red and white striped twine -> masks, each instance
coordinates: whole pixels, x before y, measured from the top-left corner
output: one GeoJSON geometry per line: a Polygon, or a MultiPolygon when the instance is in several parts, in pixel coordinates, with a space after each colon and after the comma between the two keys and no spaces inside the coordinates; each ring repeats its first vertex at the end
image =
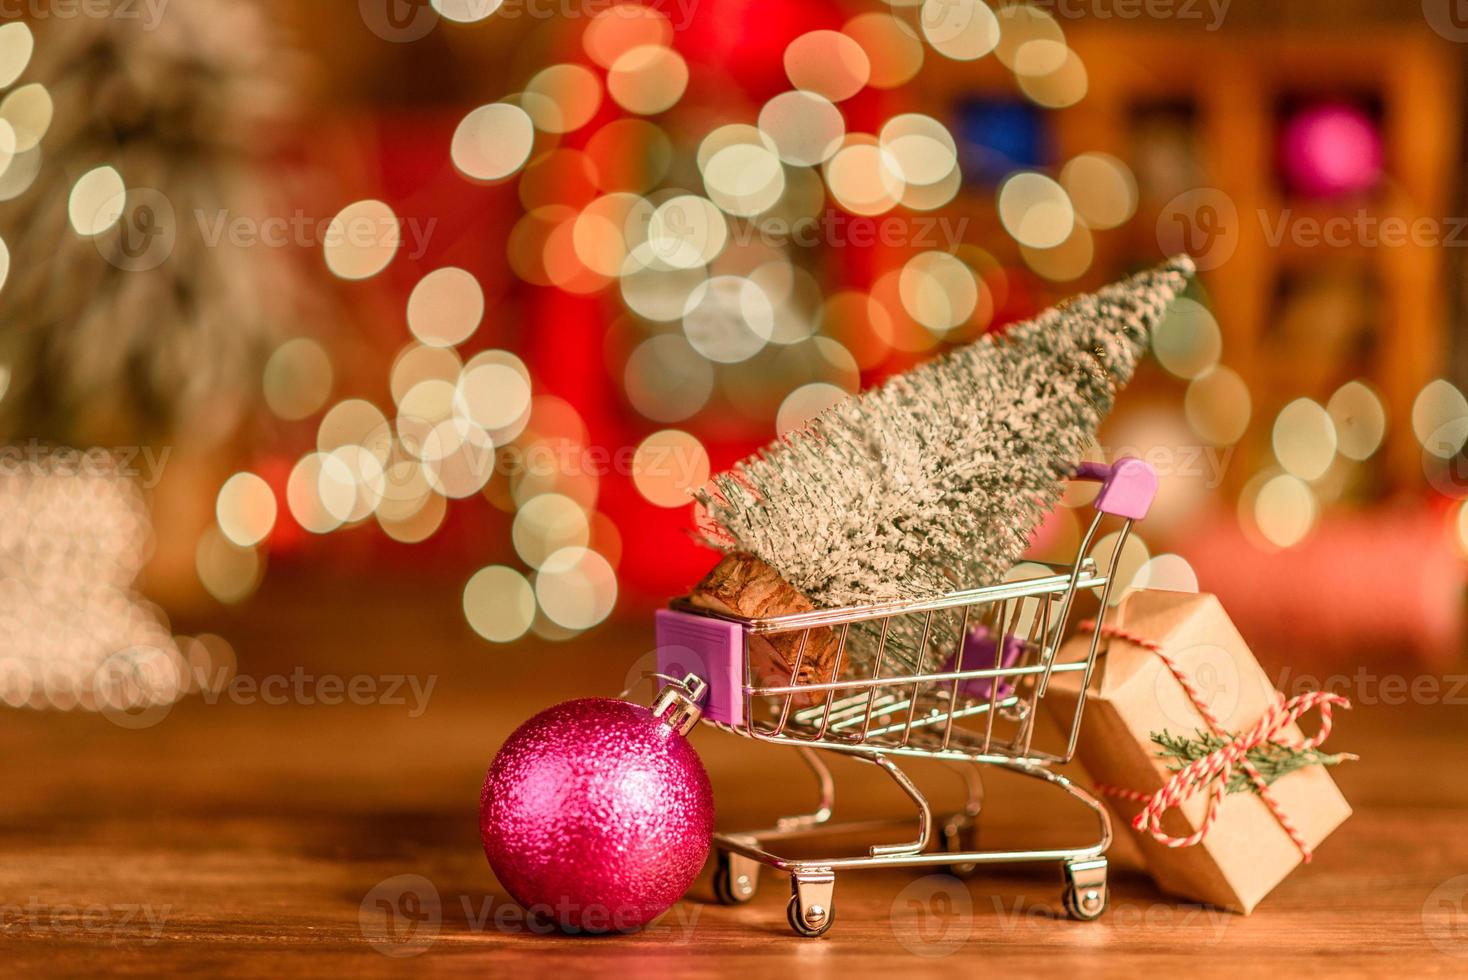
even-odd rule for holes
{"type": "MultiPolygon", "coordinates": [[[[1247,755],[1252,749],[1271,743],[1298,750],[1311,750],[1322,744],[1331,733],[1333,707],[1350,708],[1349,700],[1339,694],[1312,691],[1287,700],[1276,694],[1277,700],[1253,727],[1234,737],[1224,729],[1194,684],[1173,658],[1155,641],[1119,627],[1105,625],[1099,629],[1102,636],[1127,642],[1155,653],[1174,676],[1192,704],[1216,736],[1228,740],[1224,746],[1176,771],[1160,790],[1150,794],[1104,784],[1098,788],[1103,794],[1142,803],[1143,807],[1131,823],[1136,830],[1148,832],[1155,840],[1171,848],[1195,846],[1205,837],[1213,825],[1235,767],[1241,768],[1249,777],[1268,808],[1308,863],[1313,853],[1298,828],[1280,805],[1247,755]],[[1198,830],[1185,837],[1170,836],[1162,828],[1163,815],[1206,787],[1210,795],[1208,808],[1198,830]],[[1307,712],[1319,708],[1321,726],[1315,736],[1289,741],[1283,731],[1307,712]]],[[[1082,630],[1097,630],[1095,620],[1081,623],[1082,630]]]]}

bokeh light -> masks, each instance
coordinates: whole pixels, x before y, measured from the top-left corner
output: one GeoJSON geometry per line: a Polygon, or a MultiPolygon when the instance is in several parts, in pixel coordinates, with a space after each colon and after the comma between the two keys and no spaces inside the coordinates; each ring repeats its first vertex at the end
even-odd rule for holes
{"type": "Polygon", "coordinates": [[[450,154],[455,167],[468,177],[483,181],[501,180],[517,172],[528,159],[535,140],[534,123],[530,115],[521,107],[505,103],[495,103],[476,108],[461,121],[452,139],[450,154]]]}
{"type": "Polygon", "coordinates": [[[457,345],[470,337],[479,326],[485,311],[485,299],[481,287],[472,274],[460,268],[446,267],[431,272],[418,282],[409,297],[407,308],[407,323],[413,335],[425,345],[440,347],[457,345]]]}
{"type": "Polygon", "coordinates": [[[267,406],[279,417],[286,420],[301,420],[319,411],[329,398],[333,383],[333,370],[328,356],[320,344],[309,338],[300,337],[286,341],[276,348],[267,361],[263,372],[262,389],[267,406]]]}
{"type": "Polygon", "coordinates": [[[640,443],[634,455],[632,477],[637,490],[646,500],[660,507],[675,508],[692,503],[691,492],[707,483],[710,475],[710,464],[707,452],[701,442],[690,433],[671,429],[653,433],[640,443]]]}
{"type": "Polygon", "coordinates": [[[221,487],[216,499],[216,519],[223,535],[237,546],[248,548],[262,542],[274,528],[277,516],[277,503],[273,491],[261,477],[252,473],[243,472],[232,475],[221,487]]]}
{"type": "Polygon", "coordinates": [[[492,642],[507,643],[518,639],[528,631],[535,615],[536,602],[534,592],[529,582],[515,569],[499,564],[478,570],[466,583],[462,598],[464,615],[471,628],[483,638],[492,642]]]}
{"type": "Polygon", "coordinates": [[[364,200],[349,205],[336,215],[329,224],[323,244],[323,257],[330,271],[342,279],[361,280],[377,275],[391,262],[401,244],[401,229],[396,215],[388,205],[379,200],[364,200]]]}

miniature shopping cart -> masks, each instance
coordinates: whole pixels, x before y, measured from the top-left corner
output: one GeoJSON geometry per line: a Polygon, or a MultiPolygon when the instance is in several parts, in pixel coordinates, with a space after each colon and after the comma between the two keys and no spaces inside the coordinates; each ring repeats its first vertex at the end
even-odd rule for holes
{"type": "Polygon", "coordinates": [[[716,835],[715,894],[725,904],[741,904],[754,898],[760,864],[790,874],[792,892],[787,909],[788,924],[801,936],[822,936],[834,923],[833,888],[837,870],[905,866],[939,866],[963,877],[989,862],[1055,861],[1064,867],[1064,908],[1074,919],[1095,920],[1107,907],[1106,856],[1112,835],[1108,814],[1095,797],[1049,768],[1070,760],[1077,744],[1085,695],[1097,656],[1098,636],[1093,632],[1084,659],[1056,660],[1078,595],[1094,589],[1104,609],[1131,524],[1146,515],[1156,494],[1157,476],[1144,461],[1125,457],[1111,466],[1084,464],[1076,478],[1101,482],[1092,519],[1071,566],[1049,566],[1030,577],[930,598],[884,602],[756,619],[712,613],[679,600],[657,614],[659,674],[688,680],[664,689],[663,698],[697,698],[708,689],[701,719],[727,732],[798,749],[819,781],[820,803],[812,813],[784,818],[768,829],[716,835]],[[1098,825],[1097,838],[1087,846],[1041,850],[984,850],[977,848],[977,821],[983,804],[982,764],[1045,781],[1091,809],[1098,825]],[[894,823],[833,824],[834,781],[817,749],[844,754],[881,768],[916,805],[919,826],[915,840],[871,845],[862,853],[807,859],[784,857],[771,848],[804,836],[874,833],[894,823]],[[908,757],[951,761],[965,782],[967,801],[962,811],[935,818],[930,803],[897,761],[908,757]],[[1033,746],[1038,703],[1057,674],[1074,681],[1074,716],[1059,728],[1063,746],[1047,752],[1033,746]],[[772,684],[755,671],[751,643],[780,634],[798,634],[794,664],[785,683],[772,684]],[[820,630],[834,631],[836,650],[832,666],[814,675],[800,663],[820,630]],[[1107,517],[1120,521],[1106,570],[1087,557],[1107,517]]]}

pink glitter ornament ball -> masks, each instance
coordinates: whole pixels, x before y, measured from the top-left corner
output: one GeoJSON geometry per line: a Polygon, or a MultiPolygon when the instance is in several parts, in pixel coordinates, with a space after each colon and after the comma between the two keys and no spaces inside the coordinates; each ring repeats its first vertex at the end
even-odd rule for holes
{"type": "Polygon", "coordinates": [[[1320,198],[1334,198],[1367,192],[1376,185],[1382,174],[1384,153],[1382,137],[1377,123],[1360,108],[1344,103],[1327,103],[1310,107],[1297,113],[1286,123],[1280,144],[1281,164],[1291,189],[1297,193],[1320,198]]]}
{"type": "Polygon", "coordinates": [[[508,738],[488,770],[481,797],[481,836],[486,855],[499,881],[526,910],[571,932],[628,931],[645,925],[672,906],[685,893],[700,872],[709,850],[715,816],[710,781],[694,749],[672,721],[655,716],[649,708],[621,700],[595,698],[564,702],[531,718],[508,738]]]}

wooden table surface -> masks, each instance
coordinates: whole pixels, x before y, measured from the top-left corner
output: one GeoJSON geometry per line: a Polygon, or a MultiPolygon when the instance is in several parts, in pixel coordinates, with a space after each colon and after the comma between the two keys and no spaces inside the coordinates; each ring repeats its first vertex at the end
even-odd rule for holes
{"type": "MultiPolygon", "coordinates": [[[[0,749],[5,781],[0,817],[0,971],[22,975],[167,974],[186,970],[244,976],[552,973],[565,976],[785,976],[792,967],[814,976],[985,971],[993,975],[1192,973],[1468,974],[1468,787],[1463,779],[1468,697],[1448,684],[1422,705],[1362,704],[1338,720],[1331,746],[1363,756],[1337,775],[1357,814],[1248,918],[1169,901],[1138,872],[1124,845],[1113,848],[1112,907],[1101,921],[1077,924],[1057,915],[1060,875],[1054,866],[999,869],[968,882],[910,871],[846,873],[837,882],[838,922],[824,940],[796,939],[785,924],[786,881],[767,874],[753,903],[734,910],[712,904],[707,874],[661,922],[639,935],[592,938],[530,932],[487,868],[477,837],[477,795],[485,766],[503,737],[534,710],[567,697],[617,693],[652,645],[649,629],[630,622],[566,644],[484,645],[465,633],[454,589],[405,584],[335,596],[274,578],[252,607],[215,626],[235,642],[242,677],[294,691],[280,703],[238,687],[228,698],[186,700],[148,728],[126,729],[96,715],[0,710],[0,749]],[[332,704],[323,677],[371,678],[374,704],[332,704]],[[385,907],[410,910],[388,929],[385,907]]],[[[713,779],[723,827],[755,824],[810,803],[812,787],[793,753],[702,730],[694,736],[713,779]]],[[[1067,843],[1085,831],[1036,787],[994,779],[983,833],[990,844],[1067,843]]],[[[902,814],[901,798],[863,772],[837,768],[846,814],[902,814]]],[[[1371,674],[1352,689],[1358,701],[1393,702],[1371,674]]],[[[1386,672],[1416,677],[1422,668],[1400,664],[1386,672]]]]}

